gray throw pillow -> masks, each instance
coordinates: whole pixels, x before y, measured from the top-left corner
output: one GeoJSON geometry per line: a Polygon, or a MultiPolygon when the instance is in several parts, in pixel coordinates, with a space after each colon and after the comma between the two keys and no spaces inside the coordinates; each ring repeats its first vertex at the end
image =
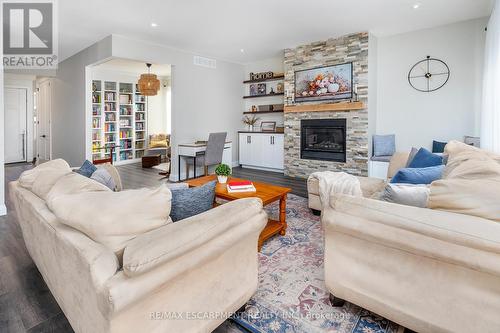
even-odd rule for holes
{"type": "Polygon", "coordinates": [[[170,191],[172,192],[171,209],[170,216],[174,222],[202,213],[211,209],[213,206],[215,195],[215,191],[216,181],[212,181],[202,186],[189,188],[173,189],[170,191]]]}
{"type": "Polygon", "coordinates": [[[391,135],[374,135],[373,138],[373,155],[376,156],[392,156],[395,152],[395,135],[393,134],[391,135]]]}
{"type": "Polygon", "coordinates": [[[427,207],[427,203],[430,191],[428,186],[424,185],[404,184],[387,184],[384,190],[380,196],[380,200],[393,203],[423,208],[427,207]]]}
{"type": "Polygon", "coordinates": [[[407,162],[405,167],[408,168],[411,163],[413,160],[418,151],[418,149],[414,147],[413,146],[409,154],[407,162]]]}
{"type": "Polygon", "coordinates": [[[99,167],[94,171],[90,177],[92,179],[106,186],[113,191],[117,190],[116,189],[116,184],[112,176],[111,175],[105,168],[99,167]]]}

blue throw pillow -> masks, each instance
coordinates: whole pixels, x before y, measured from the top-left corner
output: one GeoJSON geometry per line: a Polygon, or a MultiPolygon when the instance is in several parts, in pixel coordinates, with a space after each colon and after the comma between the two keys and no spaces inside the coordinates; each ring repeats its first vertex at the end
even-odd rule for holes
{"type": "Polygon", "coordinates": [[[90,178],[92,175],[97,169],[97,167],[87,160],[85,160],[81,167],[77,170],[75,171],[78,173],[86,177],[90,178]]]}
{"type": "Polygon", "coordinates": [[[437,155],[432,153],[426,149],[424,148],[420,148],[408,166],[408,168],[423,168],[441,165],[443,164],[443,161],[442,156],[437,155]]]}
{"type": "Polygon", "coordinates": [[[376,156],[392,156],[395,152],[395,135],[393,134],[391,135],[374,135],[373,138],[373,155],[376,156]]]}
{"type": "Polygon", "coordinates": [[[432,153],[444,153],[444,149],[447,143],[448,142],[443,142],[435,141],[434,139],[432,149],[432,153]]]}
{"type": "Polygon", "coordinates": [[[404,168],[399,170],[391,180],[391,183],[421,184],[429,184],[436,180],[441,179],[443,171],[445,167],[444,165],[435,166],[423,168],[404,168]]]}
{"type": "Polygon", "coordinates": [[[171,209],[170,216],[174,222],[202,213],[211,209],[213,206],[215,195],[215,191],[216,181],[212,181],[202,186],[189,188],[177,189],[171,189],[172,194],[171,209]]]}

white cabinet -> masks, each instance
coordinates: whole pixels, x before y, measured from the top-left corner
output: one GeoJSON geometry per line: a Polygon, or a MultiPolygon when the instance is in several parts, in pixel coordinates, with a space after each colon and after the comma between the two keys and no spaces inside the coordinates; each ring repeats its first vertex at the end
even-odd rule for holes
{"type": "Polygon", "coordinates": [[[283,170],[284,166],[284,135],[275,133],[239,133],[239,162],[242,166],[277,170],[283,170]]]}

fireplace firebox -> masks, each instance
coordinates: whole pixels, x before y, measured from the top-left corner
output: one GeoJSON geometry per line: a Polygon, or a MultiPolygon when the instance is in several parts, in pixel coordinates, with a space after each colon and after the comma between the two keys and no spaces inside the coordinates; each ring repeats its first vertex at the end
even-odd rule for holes
{"type": "Polygon", "coordinates": [[[308,119],[306,120],[301,120],[301,159],[322,160],[340,162],[346,162],[346,119],[308,119]]]}

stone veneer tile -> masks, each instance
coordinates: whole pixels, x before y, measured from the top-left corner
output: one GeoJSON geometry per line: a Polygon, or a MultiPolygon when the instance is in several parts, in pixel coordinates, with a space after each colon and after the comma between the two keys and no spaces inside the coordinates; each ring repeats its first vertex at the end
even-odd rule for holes
{"type": "MultiPolygon", "coordinates": [[[[285,153],[284,162],[286,175],[294,177],[307,178],[310,173],[317,171],[343,171],[353,174],[366,176],[368,172],[368,109],[340,112],[315,112],[285,113],[284,119],[285,133],[285,153]],[[346,135],[346,162],[342,163],[326,161],[300,159],[300,119],[337,119],[345,117],[347,126],[346,135]]],[[[284,86],[286,92],[290,92],[290,97],[285,98],[285,105],[294,105],[293,93],[294,89],[294,71],[348,62],[353,62],[353,83],[358,85],[359,100],[368,105],[368,33],[358,33],[324,41],[320,41],[290,49],[285,49],[284,69],[285,73],[284,86]]],[[[303,104],[318,104],[309,102],[303,104]]],[[[329,103],[324,101],[320,103],[329,103]]]]}

